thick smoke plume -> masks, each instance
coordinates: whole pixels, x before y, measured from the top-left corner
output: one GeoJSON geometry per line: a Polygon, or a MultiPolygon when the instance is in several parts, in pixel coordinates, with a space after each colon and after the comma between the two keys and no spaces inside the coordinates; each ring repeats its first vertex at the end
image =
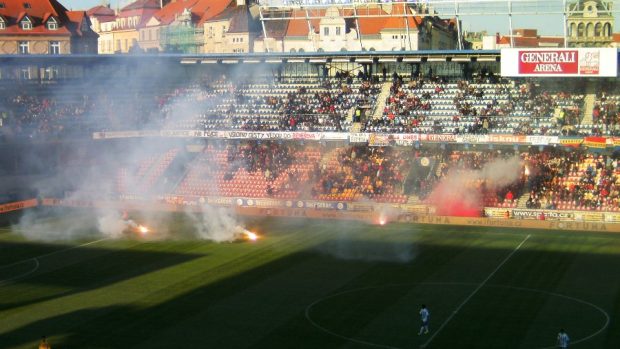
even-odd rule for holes
{"type": "Polygon", "coordinates": [[[446,176],[442,178],[429,197],[430,201],[436,206],[438,215],[445,216],[462,216],[475,217],[481,215],[483,207],[483,197],[480,187],[483,186],[492,191],[505,187],[517,181],[521,175],[522,162],[518,156],[515,156],[507,159],[500,159],[494,160],[486,164],[480,170],[462,170],[450,171],[446,176]]]}
{"type": "Polygon", "coordinates": [[[222,207],[215,207],[208,205],[202,205],[200,212],[195,212],[187,210],[185,211],[192,224],[196,238],[218,242],[231,242],[239,238],[239,235],[243,229],[233,212],[226,208],[222,207]]]}
{"type": "MultiPolygon", "coordinates": [[[[120,238],[139,224],[150,225],[162,224],[153,228],[159,236],[174,237],[174,229],[165,223],[148,203],[158,199],[159,188],[150,188],[145,178],[131,175],[140,171],[139,164],[146,159],[155,157],[171,149],[177,149],[181,155],[186,149],[188,141],[176,138],[142,138],[119,141],[84,141],[68,151],[58,163],[55,175],[40,182],[32,184],[32,189],[42,197],[62,198],[67,200],[94,201],[116,201],[119,197],[117,174],[123,170],[127,175],[123,184],[130,189],[130,196],[139,196],[133,207],[142,205],[140,212],[130,212],[130,218],[120,209],[106,208],[94,208],[92,216],[73,219],[66,218],[76,216],[73,209],[35,210],[26,212],[20,222],[14,226],[14,231],[30,239],[41,240],[67,240],[97,237],[120,238]]],[[[132,104],[131,100],[142,91],[152,91],[157,86],[169,86],[172,91],[171,81],[179,81],[179,72],[162,72],[160,68],[144,65],[141,72],[134,74],[130,79],[122,75],[105,77],[99,76],[92,81],[84,83],[84,91],[92,90],[92,86],[106,94],[104,98],[112,105],[122,107],[110,118],[109,125],[118,125],[117,129],[145,131],[168,129],[193,128],[191,117],[201,115],[205,109],[216,105],[219,101],[201,98],[210,94],[206,85],[213,81],[202,77],[192,77],[182,85],[192,87],[190,91],[175,90],[174,96],[166,101],[165,113],[140,111],[139,103],[132,104]],[[137,119],[141,122],[124,125],[123,120],[137,119]]],[[[239,232],[241,224],[233,213],[225,209],[202,205],[200,212],[184,212],[192,223],[195,238],[217,241],[233,241],[239,232]]],[[[252,79],[256,71],[228,71],[227,81],[239,82],[245,79],[252,79]]],[[[188,174],[186,164],[168,172],[169,177],[180,181],[188,174]]],[[[60,99],[75,93],[76,89],[73,85],[64,90],[63,86],[55,87],[56,98],[60,99]]],[[[101,115],[82,115],[84,121],[101,120],[101,115]]],[[[32,152],[32,163],[38,163],[42,155],[32,152]]],[[[170,190],[179,183],[168,182],[167,176],[164,181],[170,190]]],[[[98,98],[95,93],[90,98],[98,98]]]]}

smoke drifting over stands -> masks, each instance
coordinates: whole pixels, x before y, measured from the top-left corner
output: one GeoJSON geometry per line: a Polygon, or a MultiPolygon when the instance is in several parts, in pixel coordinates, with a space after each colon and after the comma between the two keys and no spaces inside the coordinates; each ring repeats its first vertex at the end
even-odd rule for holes
{"type": "MultiPolygon", "coordinates": [[[[23,176],[16,187],[20,193],[32,192],[41,197],[150,203],[165,202],[204,206],[203,215],[194,219],[200,236],[226,240],[209,232],[238,224],[235,215],[206,206],[210,198],[247,200],[264,198],[289,201],[306,200],[343,204],[357,202],[397,205],[426,205],[433,214],[481,216],[484,207],[592,210],[613,212],[619,210],[620,167],[617,152],[562,147],[558,137],[620,136],[617,83],[601,84],[592,104],[585,103],[586,89],[582,82],[559,84],[557,80],[503,79],[485,68],[466,77],[435,75],[430,69],[413,75],[386,69],[370,76],[359,70],[338,70],[303,73],[261,65],[193,67],[162,63],[142,66],[125,65],[115,72],[104,66],[94,68],[90,76],[74,80],[34,84],[1,85],[1,141],[4,147],[17,149],[17,155],[4,155],[4,176],[23,176]],[[490,138],[523,140],[527,136],[540,136],[556,143],[545,146],[488,145],[490,138]],[[260,137],[251,131],[265,132],[280,139],[238,139],[260,137]],[[213,228],[204,228],[211,217],[219,217],[213,228]],[[46,158],[45,169],[33,165],[46,158]],[[329,141],[321,137],[328,134],[335,138],[329,141]],[[293,132],[299,137],[282,137],[293,132]]],[[[16,194],[4,189],[4,201],[10,201],[16,194]]],[[[101,217],[109,217],[110,212],[101,212],[101,217]]]]}

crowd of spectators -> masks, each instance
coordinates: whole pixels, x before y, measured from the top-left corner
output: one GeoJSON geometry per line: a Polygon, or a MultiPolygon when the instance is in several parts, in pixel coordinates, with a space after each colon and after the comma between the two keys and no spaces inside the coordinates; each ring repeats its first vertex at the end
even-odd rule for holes
{"type": "Polygon", "coordinates": [[[374,132],[478,134],[495,133],[505,133],[518,135],[575,134],[575,125],[579,125],[584,96],[578,94],[572,94],[558,87],[540,86],[531,81],[519,84],[514,81],[502,80],[492,83],[477,83],[464,80],[449,82],[441,78],[427,79],[423,77],[417,77],[406,81],[397,75],[393,77],[389,95],[381,117],[367,120],[363,129],[374,132]]]}
{"type": "Polygon", "coordinates": [[[617,211],[620,207],[620,162],[618,158],[606,155],[598,155],[579,151],[565,152],[549,152],[540,152],[536,157],[527,158],[532,173],[529,178],[530,194],[527,203],[527,208],[564,209],[617,211]]]}
{"type": "MultiPolygon", "coordinates": [[[[524,135],[577,135],[584,102],[580,89],[564,90],[564,86],[554,86],[532,81],[500,80],[489,81],[465,80],[448,80],[437,76],[406,78],[394,73],[389,94],[379,119],[370,114],[363,120],[354,119],[353,112],[363,105],[372,111],[382,86],[378,79],[361,74],[355,78],[346,72],[339,72],[336,76],[319,78],[245,78],[232,80],[224,74],[194,79],[186,83],[143,87],[120,83],[106,88],[50,85],[32,86],[18,90],[5,88],[0,99],[0,118],[3,133],[33,138],[37,137],[67,135],[88,135],[93,131],[148,129],[175,129],[282,131],[349,131],[353,120],[363,122],[361,130],[371,132],[468,134],[498,133],[524,135]]],[[[603,92],[594,105],[592,134],[615,134],[620,126],[618,114],[618,96],[603,92]]]]}
{"type": "Polygon", "coordinates": [[[620,135],[620,94],[609,94],[605,91],[604,91],[598,95],[592,113],[593,128],[591,133],[594,135],[614,135],[616,136],[620,135]]]}
{"type": "Polygon", "coordinates": [[[336,150],[330,160],[324,163],[318,174],[318,180],[312,191],[314,197],[329,200],[359,200],[366,198],[378,201],[399,202],[404,203],[406,199],[403,194],[403,184],[411,163],[410,157],[405,155],[408,151],[391,147],[377,147],[355,146],[336,150]]]}

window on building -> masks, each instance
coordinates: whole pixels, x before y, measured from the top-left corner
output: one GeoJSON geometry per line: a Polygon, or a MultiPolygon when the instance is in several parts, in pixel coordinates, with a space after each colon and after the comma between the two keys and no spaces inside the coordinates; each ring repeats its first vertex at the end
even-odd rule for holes
{"type": "Polygon", "coordinates": [[[341,27],[336,27],[336,35],[339,36],[341,35],[341,27]]]}
{"type": "Polygon", "coordinates": [[[0,30],[5,29],[6,29],[6,23],[4,19],[0,16],[0,30]]]}
{"type": "Polygon", "coordinates": [[[24,17],[20,23],[23,30],[31,30],[32,28],[32,24],[31,20],[27,17],[24,17]]]}
{"type": "Polygon", "coordinates": [[[121,45],[121,41],[122,40],[118,39],[116,41],[116,46],[115,51],[121,51],[122,49],[121,45]]]}
{"type": "Polygon", "coordinates": [[[24,1],[23,6],[25,9],[29,9],[31,8],[31,4],[29,2],[25,2],[24,1]]]}
{"type": "Polygon", "coordinates": [[[20,54],[29,54],[29,42],[27,41],[19,41],[18,45],[20,54]]]}
{"type": "Polygon", "coordinates": [[[57,79],[59,74],[59,70],[58,67],[54,66],[50,67],[46,67],[44,70],[43,78],[47,80],[52,80],[57,79]]]}
{"type": "Polygon", "coordinates": [[[6,8],[5,7],[5,3],[4,2],[0,2],[0,9],[6,8]]]}
{"type": "Polygon", "coordinates": [[[20,78],[24,80],[30,80],[31,76],[30,73],[30,69],[27,67],[20,69],[20,78]]]}
{"type": "Polygon", "coordinates": [[[51,17],[50,17],[47,22],[46,25],[47,29],[50,30],[57,30],[58,28],[58,23],[55,18],[51,17]]]}
{"type": "Polygon", "coordinates": [[[329,35],[329,27],[324,27],[324,35],[327,36],[329,35]]]}
{"type": "Polygon", "coordinates": [[[605,23],[603,27],[603,36],[607,36],[608,37],[612,36],[612,28],[610,23],[605,23]]]}
{"type": "Polygon", "coordinates": [[[60,54],[60,42],[58,41],[50,41],[49,44],[49,54],[53,55],[57,55],[60,54]]]}
{"type": "Polygon", "coordinates": [[[595,28],[595,36],[599,37],[602,36],[602,24],[600,23],[596,23],[595,28]]]}

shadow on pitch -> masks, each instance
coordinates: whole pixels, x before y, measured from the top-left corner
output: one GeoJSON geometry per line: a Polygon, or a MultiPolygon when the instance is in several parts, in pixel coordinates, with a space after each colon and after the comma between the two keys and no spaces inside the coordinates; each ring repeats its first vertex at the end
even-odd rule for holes
{"type": "MultiPolygon", "coordinates": [[[[410,284],[433,280],[438,270],[452,269],[463,278],[450,279],[456,281],[482,282],[512,250],[504,248],[487,248],[472,245],[454,246],[439,244],[427,239],[427,243],[421,243],[415,259],[409,263],[388,263],[384,261],[340,260],[315,249],[305,249],[300,252],[287,254],[259,266],[252,266],[274,250],[266,250],[250,254],[198,275],[193,288],[189,287],[180,295],[162,303],[145,308],[118,306],[86,309],[40,320],[0,335],[0,342],[7,347],[21,346],[32,342],[42,335],[64,337],[55,345],[64,348],[154,348],[190,347],[195,348],[313,348],[356,347],[351,342],[319,332],[305,320],[304,311],[308,305],[320,298],[344,290],[367,286],[399,283],[410,284]],[[239,267],[240,272],[211,283],[200,284],[199,278],[225,272],[239,267]],[[457,271],[454,267],[460,256],[469,262],[457,271]]],[[[620,266],[617,257],[612,255],[593,255],[577,252],[553,252],[533,250],[523,250],[513,256],[492,279],[489,283],[520,286],[553,291],[561,286],[567,274],[574,271],[575,261],[587,259],[598,265],[620,266]]],[[[483,335],[451,336],[447,327],[445,335],[436,338],[436,347],[454,347],[456,342],[462,342],[461,347],[476,347],[483,335]]],[[[402,288],[395,296],[372,300],[377,311],[393,307],[410,289],[402,288]]],[[[591,287],[600,287],[604,275],[609,276],[609,269],[600,271],[600,275],[584,275],[584,283],[591,287]]],[[[534,296],[527,304],[530,311],[535,313],[546,306],[544,298],[534,296]]],[[[370,316],[349,330],[352,336],[372,322],[375,317],[370,316]]],[[[492,306],[474,298],[471,303],[479,309],[492,306]]],[[[500,319],[491,319],[491,323],[501,325],[500,319]]],[[[405,340],[393,346],[405,347],[405,340]]],[[[113,268],[116,273],[121,265],[117,265],[113,268]]],[[[616,325],[609,333],[618,329],[616,325]]],[[[402,321],[412,321],[410,317],[402,321]]]]}
{"type": "MultiPolygon", "coordinates": [[[[95,245],[73,248],[73,246],[55,244],[2,242],[0,246],[0,251],[10,251],[13,260],[21,261],[12,265],[8,262],[0,264],[0,311],[28,305],[103,287],[206,256],[205,254],[178,253],[165,251],[149,250],[96,248],[95,245]],[[27,256],[41,256],[36,262],[27,256]],[[23,292],[25,288],[30,292],[23,292]]],[[[135,242],[131,247],[138,246],[140,242],[135,242]]]]}

